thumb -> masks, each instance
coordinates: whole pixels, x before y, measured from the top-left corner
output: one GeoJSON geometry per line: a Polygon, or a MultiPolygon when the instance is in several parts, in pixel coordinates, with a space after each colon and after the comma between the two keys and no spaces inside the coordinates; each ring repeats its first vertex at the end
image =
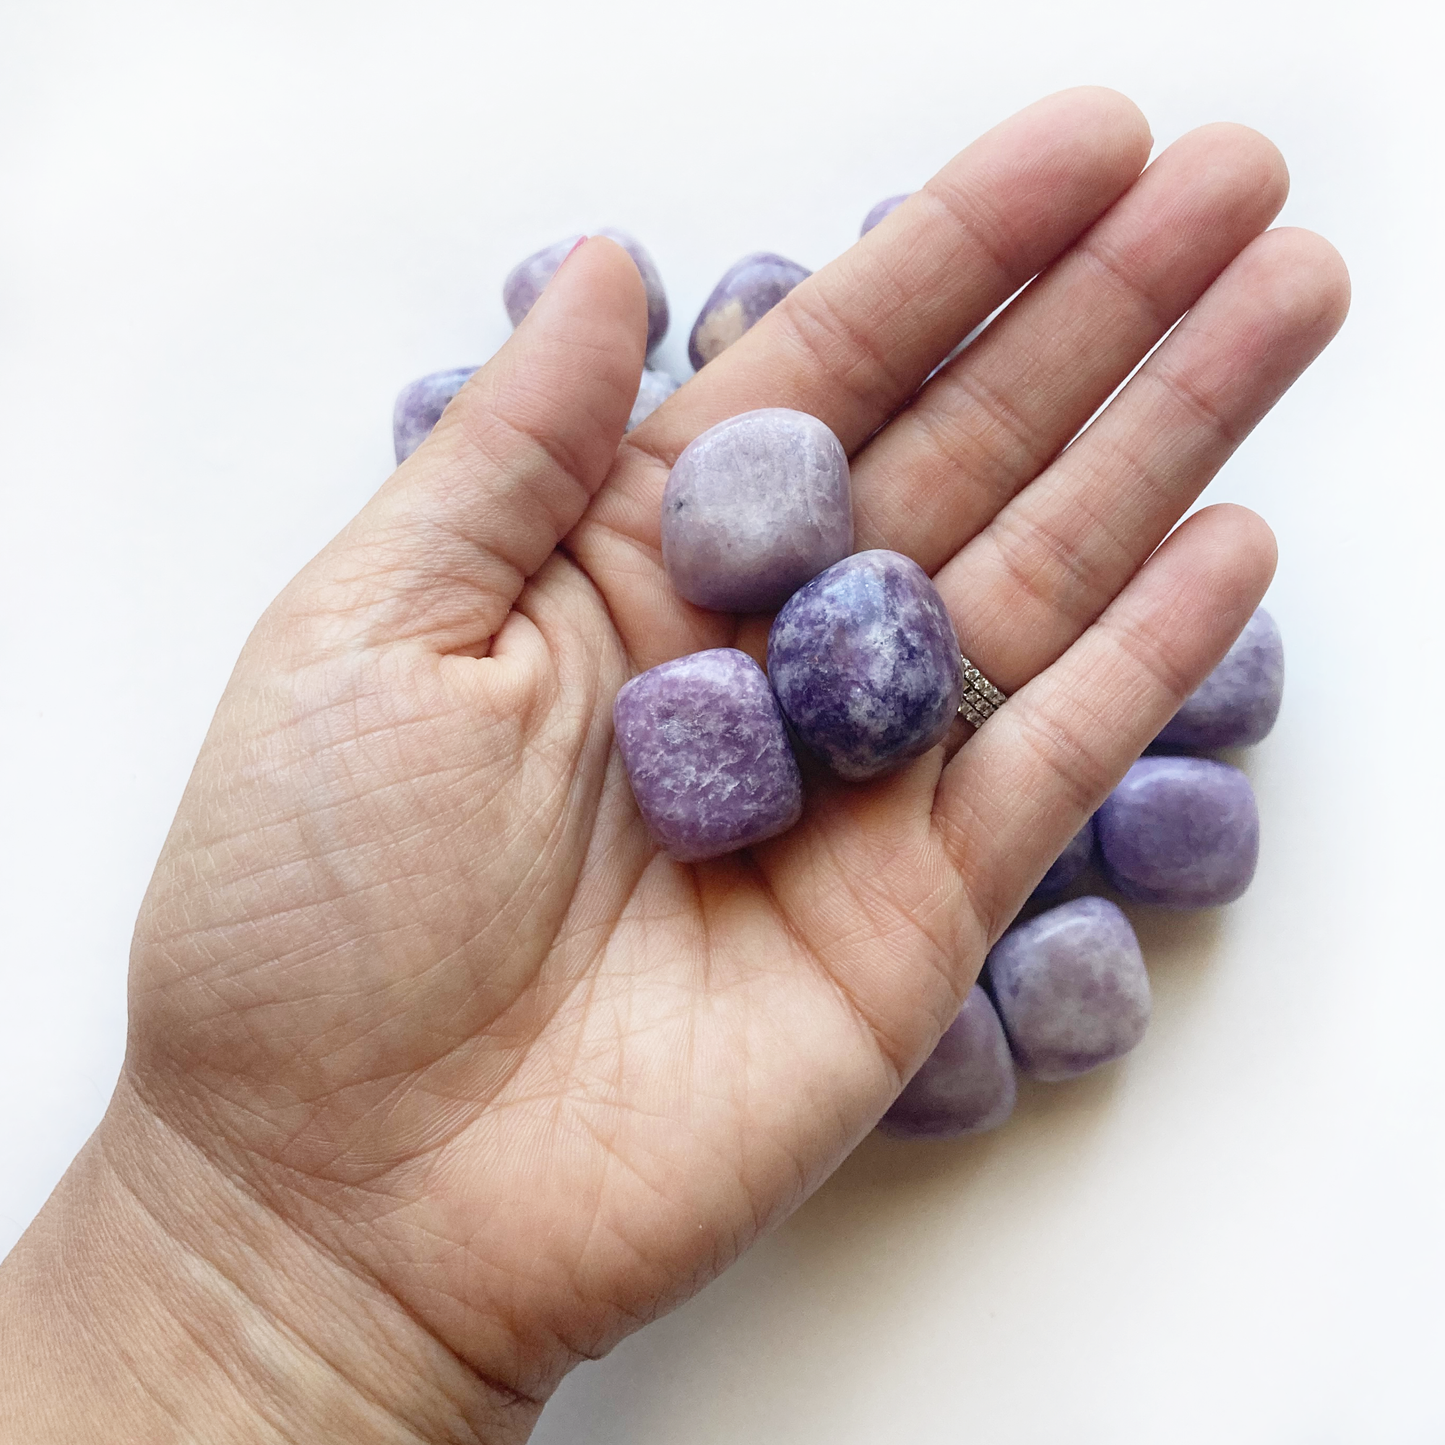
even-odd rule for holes
{"type": "Polygon", "coordinates": [[[420,639],[439,652],[480,652],[499,629],[526,582],[572,528],[609,471],[639,386],[647,329],[646,297],[635,263],[614,241],[586,238],[568,255],[516,332],[458,393],[429,437],[294,585],[306,591],[305,612],[344,621],[347,643],[373,645],[420,639]]]}

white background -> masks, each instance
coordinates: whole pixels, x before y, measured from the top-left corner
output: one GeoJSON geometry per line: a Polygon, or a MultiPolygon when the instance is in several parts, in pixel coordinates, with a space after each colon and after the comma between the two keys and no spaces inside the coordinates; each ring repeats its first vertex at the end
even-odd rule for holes
{"type": "Polygon", "coordinates": [[[1073,1085],[1028,1089],[1010,1126],[978,1141],[910,1147],[871,1138],[800,1214],[697,1301],[569,1379],[538,1430],[546,1445],[915,1442],[1297,1445],[1445,1440],[1445,1092],[1440,642],[1442,133],[1434,4],[1268,0],[939,3],[444,3],[6,3],[0,28],[0,1253],[19,1235],[101,1113],[123,1050],[125,959],[134,913],[206,723],[247,629],[271,596],[387,474],[391,398],[415,374],[485,358],[506,334],[498,284],[516,258],[568,231],[619,223],[653,250],[675,306],[663,362],[685,376],[685,334],[712,281],[745,250],[774,249],[816,268],[848,244],[873,201],[916,185],[978,132],[1036,96],[1075,82],[1111,83],[1142,104],[1161,144],[1213,118],[1252,123],[1284,147],[1295,181],[1285,220],[1330,234],[1355,274],[1356,308],[1340,340],[1229,465],[1209,495],[1256,506],[1278,529],[1283,561],[1269,601],[1286,635],[1290,684],[1280,726],[1248,763],[1261,797],[1265,849],[1253,892],[1217,916],[1139,918],[1157,994],[1151,1035],[1127,1063],[1073,1085]]]}

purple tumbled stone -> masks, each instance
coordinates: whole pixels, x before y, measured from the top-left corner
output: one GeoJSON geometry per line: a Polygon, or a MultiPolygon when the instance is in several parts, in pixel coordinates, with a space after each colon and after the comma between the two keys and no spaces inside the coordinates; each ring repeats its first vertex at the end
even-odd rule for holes
{"type": "Polygon", "coordinates": [[[911,193],[905,193],[887,198],[877,203],[866,215],[860,229],[860,237],[868,233],[908,198],[911,193]]]}
{"type": "Polygon", "coordinates": [[[664,566],[677,592],[692,602],[714,610],[738,612],[770,611],[780,606],[802,585],[850,553],[853,537],[849,465],[842,445],[823,421],[800,411],[768,407],[731,417],[700,434],[682,451],[672,469],[662,499],[661,543],[664,566]]]}
{"type": "Polygon", "coordinates": [[[1176,908],[1199,908],[1230,902],[1246,891],[1256,868],[1259,839],[1259,821],[1253,789],[1241,770],[1219,761],[1190,757],[1150,756],[1137,761],[1095,815],[1099,850],[1108,876],[1121,893],[1134,900],[1176,908]]]}
{"type": "Polygon", "coordinates": [[[1261,741],[1271,731],[1281,706],[1284,680],[1284,661],[1281,635],[1271,615],[1261,608],[1257,609],[1227,654],[1156,737],[1154,746],[1171,749],[1208,750],[1248,745],[1261,741]]]}
{"type": "Polygon", "coordinates": [[[472,366],[431,373],[412,382],[399,393],[394,406],[393,419],[393,435],[396,460],[398,465],[411,455],[432,430],[448,404],[478,367],[472,366]]]}
{"type": "Polygon", "coordinates": [[[717,857],[777,835],[796,824],[802,809],[801,779],[778,707],[763,670],[742,651],[724,647],[700,652],[651,668],[621,687],[614,703],[614,726],[621,754],[640,812],[657,841],[678,861],[691,862],[717,857]]]}
{"type": "Polygon", "coordinates": [[[957,712],[962,688],[962,668],[956,633],[940,596],[924,571],[909,558],[884,549],[853,555],[833,565],[795,593],[776,616],[768,640],[768,672],[782,709],[800,739],[837,774],[852,781],[873,778],[927,751],[942,740],[957,712]]]}
{"type": "MultiPolygon", "coordinates": [[[[517,264],[504,280],[502,292],[504,304],[514,327],[526,316],[562,262],[583,236],[575,234],[533,253],[517,264]]],[[[611,228],[603,228],[591,234],[607,237],[628,252],[642,277],[647,300],[648,326],[646,349],[650,353],[661,340],[669,325],[669,308],[659,272],[651,257],[636,239],[624,232],[611,228]]]]}
{"type": "Polygon", "coordinates": [[[697,371],[734,343],[796,286],[812,274],[807,268],[774,253],[760,252],[745,256],[725,273],[704,303],[690,335],[688,353],[693,366],[697,371]]]}
{"type": "Polygon", "coordinates": [[[878,1123],[881,1131],[897,1138],[945,1138],[993,1129],[1009,1118],[1016,1100],[1016,1079],[1008,1045],[996,1011],[984,990],[975,985],[968,993],[960,1011],[934,1049],[878,1123]]]}
{"type": "Polygon", "coordinates": [[[626,433],[632,431],[678,389],[678,383],[668,374],[659,370],[643,368],[638,393],[625,428],[626,433]]]}
{"type": "Polygon", "coordinates": [[[1031,894],[1030,901],[1043,901],[1062,893],[1075,882],[1088,866],[1094,851],[1094,821],[1092,816],[1072,838],[1041,879],[1031,894]]]}
{"type": "Polygon", "coordinates": [[[1099,897],[1085,897],[1062,904],[1012,929],[991,949],[986,966],[989,985],[1019,1068],[1042,1081],[1057,1081],[1074,1077],[1128,1053],[1143,1037],[1151,1012],[1150,987],[1138,941],[1127,918],[1115,904],[1099,897]]]}

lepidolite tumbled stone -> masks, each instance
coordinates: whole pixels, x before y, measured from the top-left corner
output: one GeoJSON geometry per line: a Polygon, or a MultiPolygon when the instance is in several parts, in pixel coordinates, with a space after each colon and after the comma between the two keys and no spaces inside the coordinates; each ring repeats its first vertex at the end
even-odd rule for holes
{"type": "Polygon", "coordinates": [[[868,233],[908,198],[911,193],[903,193],[882,200],[872,207],[863,220],[860,230],[860,237],[868,233]]]}
{"type": "Polygon", "coordinates": [[[726,271],[703,305],[690,335],[688,353],[693,366],[697,371],[738,340],[797,285],[812,274],[807,268],[773,253],[761,252],[748,255],[726,271]]]}
{"type": "Polygon", "coordinates": [[[449,403],[477,368],[473,366],[456,368],[429,374],[407,385],[397,396],[393,414],[393,435],[396,460],[398,465],[411,455],[431,431],[449,403]]]}
{"type": "Polygon", "coordinates": [[[614,725],[621,755],[640,811],[654,837],[677,861],[690,862],[717,857],[777,835],[796,824],[802,809],[801,780],[780,713],[764,673],[752,659],[737,649],[723,648],[700,652],[652,668],[622,686],[614,703],[614,725]]]}
{"type": "MultiPolygon", "coordinates": [[[[526,316],[562,262],[583,236],[575,234],[533,253],[517,264],[505,279],[502,292],[504,304],[514,327],[526,316]]],[[[651,352],[662,339],[669,325],[669,308],[660,275],[651,257],[636,239],[621,230],[603,228],[591,234],[607,237],[629,253],[642,277],[646,294],[648,315],[647,351],[651,352]]]]}
{"type": "Polygon", "coordinates": [[[1261,608],[1256,611],[1222,661],[1186,701],[1154,741],[1157,747],[1203,750],[1249,745],[1259,742],[1271,731],[1281,706],[1284,678],[1284,661],[1281,635],[1271,615],[1261,608]]]}
{"type": "Polygon", "coordinates": [[[1012,1059],[997,1013],[984,990],[976,986],[970,990],[957,1017],[942,1036],[933,1051],[879,1122],[879,1130],[895,1137],[911,1139],[944,1138],[991,1129],[1005,1122],[1014,1108],[1017,1087],[1012,1059]]]}
{"type": "Polygon", "coordinates": [[[1228,903],[1243,894],[1253,877],[1258,857],[1259,823],[1254,791],[1245,775],[1236,767],[1206,758],[1152,756],[1137,761],[1095,815],[1099,849],[1107,875],[1121,893],[1133,900],[1184,909],[1228,903]]]}
{"type": "Polygon", "coordinates": [[[1033,890],[1030,901],[1040,901],[1056,897],[1072,885],[1088,866],[1095,847],[1094,820],[1092,816],[1072,838],[1033,890]]]}
{"type": "Polygon", "coordinates": [[[941,741],[957,711],[962,689],[962,668],[956,633],[940,596],[923,570],[910,559],[892,551],[874,550],[853,555],[833,565],[794,594],[775,618],[768,640],[768,672],[782,709],[801,741],[841,777],[857,781],[878,776],[929,750],[941,741]]]}
{"type": "Polygon", "coordinates": [[[853,538],[849,466],[842,444],[825,424],[809,414],[782,408],[766,408],[731,417],[700,434],[681,453],[671,471],[662,499],[661,542],[664,567],[679,594],[702,607],[731,612],[772,611],[827,566],[849,555],[853,538]]]}
{"type": "Polygon", "coordinates": [[[1075,1077],[1127,1053],[1141,1040],[1152,1012],[1150,988],[1139,944],[1129,921],[1115,904],[1094,896],[1067,902],[1011,929],[991,950],[986,966],[989,985],[1019,1068],[1046,1082],[1075,1077]]]}
{"type": "Polygon", "coordinates": [[[669,375],[659,370],[643,368],[638,393],[625,428],[625,432],[630,432],[644,420],[678,389],[678,383],[669,375]]]}

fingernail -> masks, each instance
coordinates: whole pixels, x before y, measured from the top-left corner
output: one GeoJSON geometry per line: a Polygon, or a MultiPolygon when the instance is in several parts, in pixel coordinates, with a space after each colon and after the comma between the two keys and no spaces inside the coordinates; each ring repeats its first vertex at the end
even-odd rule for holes
{"type": "Polygon", "coordinates": [[[574,244],[563,258],[557,269],[559,271],[574,254],[585,244],[589,237],[584,234],[574,244]]]}

